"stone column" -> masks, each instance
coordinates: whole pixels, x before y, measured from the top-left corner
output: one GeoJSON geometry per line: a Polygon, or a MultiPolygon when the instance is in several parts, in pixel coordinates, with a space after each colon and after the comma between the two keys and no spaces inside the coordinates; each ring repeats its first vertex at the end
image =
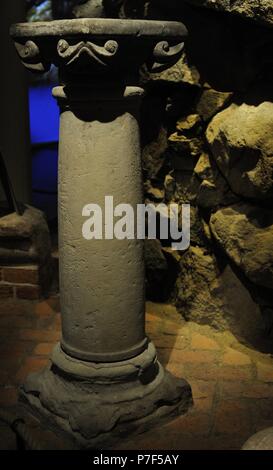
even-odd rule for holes
{"type": "Polygon", "coordinates": [[[142,201],[141,157],[138,120],[140,99],[143,93],[141,88],[108,84],[102,89],[95,83],[90,86],[88,82],[75,87],[66,93],[66,87],[58,87],[53,90],[61,105],[60,143],[59,150],[59,225],[60,285],[63,326],[62,348],[66,353],[83,360],[111,362],[130,358],[142,352],[147,346],[147,340],[144,329],[144,273],[143,240],[115,240],[111,225],[105,229],[104,224],[105,216],[114,221],[111,207],[105,207],[105,196],[112,196],[114,205],[125,203],[129,204],[135,209],[142,201]],[[114,239],[86,240],[82,235],[82,227],[85,220],[82,216],[83,207],[91,203],[98,204],[102,210],[103,224],[103,238],[106,234],[114,239]]]}
{"type": "MultiPolygon", "coordinates": [[[[1,120],[0,133],[0,149],[3,154],[14,190],[17,199],[23,202],[30,202],[31,196],[31,166],[30,143],[28,104],[28,92],[26,72],[21,66],[13,46],[11,38],[9,36],[9,28],[12,23],[24,20],[26,11],[26,4],[25,0],[8,0],[0,2],[0,44],[1,62],[0,85],[1,120]]],[[[0,200],[3,199],[2,189],[0,184],[0,200]]]]}
{"type": "Polygon", "coordinates": [[[139,124],[139,107],[143,93],[138,83],[138,68],[145,62],[157,67],[168,66],[181,56],[186,29],[179,23],[130,20],[76,19],[33,25],[16,25],[11,31],[18,52],[25,66],[36,71],[44,71],[52,61],[60,69],[60,85],[53,90],[53,95],[58,99],[61,109],[59,173],[59,217],[60,277],[62,320],[62,341],[54,349],[50,366],[45,370],[28,378],[21,391],[21,396],[32,412],[46,417],[51,426],[61,429],[81,447],[107,446],[128,432],[139,430],[151,422],[175,413],[185,412],[191,403],[191,387],[182,379],[177,379],[165,371],[157,360],[155,348],[145,334],[145,309],[143,240],[118,240],[102,232],[103,240],[87,240],[82,236],[83,207],[90,203],[99,205],[105,215],[105,196],[112,196],[114,205],[122,203],[130,204],[135,210],[138,203],[142,203],[142,190],[139,124]]]}

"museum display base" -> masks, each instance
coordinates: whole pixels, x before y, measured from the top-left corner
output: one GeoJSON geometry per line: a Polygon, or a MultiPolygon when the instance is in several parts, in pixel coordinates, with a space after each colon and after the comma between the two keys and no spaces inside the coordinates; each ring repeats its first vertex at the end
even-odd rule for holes
{"type": "Polygon", "coordinates": [[[71,442],[71,448],[108,448],[117,442],[126,438],[133,433],[141,433],[152,426],[169,418],[185,413],[192,404],[191,388],[185,380],[177,378],[165,371],[157,359],[153,344],[149,343],[148,348],[140,355],[126,361],[104,364],[83,362],[68,356],[63,352],[59,345],[55,347],[52,357],[52,361],[47,368],[38,373],[30,375],[20,391],[20,402],[32,415],[41,420],[41,425],[55,432],[71,442]]]}

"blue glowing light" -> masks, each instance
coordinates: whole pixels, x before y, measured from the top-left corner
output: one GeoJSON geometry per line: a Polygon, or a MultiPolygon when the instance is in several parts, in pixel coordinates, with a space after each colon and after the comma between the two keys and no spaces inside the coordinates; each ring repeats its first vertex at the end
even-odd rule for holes
{"type": "Polygon", "coordinates": [[[31,136],[31,140],[32,144],[51,142],[55,142],[59,140],[59,109],[55,99],[51,96],[52,84],[42,85],[31,87],[29,91],[30,124],[31,136]]]}

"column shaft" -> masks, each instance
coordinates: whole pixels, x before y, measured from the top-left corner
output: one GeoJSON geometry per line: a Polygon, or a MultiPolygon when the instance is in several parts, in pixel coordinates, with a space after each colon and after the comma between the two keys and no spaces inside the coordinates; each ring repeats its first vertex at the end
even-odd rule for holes
{"type": "Polygon", "coordinates": [[[61,114],[59,160],[59,195],[60,283],[63,333],[62,347],[69,354],[83,360],[108,362],[121,360],[138,355],[146,346],[144,323],[144,315],[145,309],[143,240],[130,240],[104,239],[105,196],[113,196],[114,207],[121,203],[128,203],[135,209],[137,204],[142,203],[141,155],[140,148],[138,112],[139,98],[112,97],[108,100],[96,101],[94,92],[94,100],[79,104],[75,102],[64,108],[61,114]],[[82,234],[82,226],[86,219],[82,217],[83,206],[91,203],[97,204],[102,208],[103,222],[103,240],[85,240],[82,234]]]}

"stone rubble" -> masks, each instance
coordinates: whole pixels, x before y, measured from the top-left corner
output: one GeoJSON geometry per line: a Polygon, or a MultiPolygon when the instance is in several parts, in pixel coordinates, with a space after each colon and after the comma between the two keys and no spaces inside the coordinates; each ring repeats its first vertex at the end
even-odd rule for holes
{"type": "MultiPolygon", "coordinates": [[[[273,325],[273,262],[272,255],[273,237],[272,228],[273,206],[273,128],[272,57],[270,53],[273,41],[269,27],[273,21],[272,1],[257,1],[234,2],[202,0],[168,1],[148,1],[147,18],[181,19],[189,30],[189,38],[184,54],[178,63],[167,71],[159,73],[145,73],[148,109],[158,117],[153,136],[148,136],[143,152],[145,188],[152,184],[153,190],[165,188],[164,203],[191,203],[191,248],[185,253],[181,253],[177,278],[169,297],[176,305],[184,318],[221,329],[234,328],[241,337],[247,339],[258,334],[269,334],[273,325]],[[165,100],[165,113],[159,113],[155,104],[157,99],[165,100]]],[[[153,268],[160,271],[158,263],[153,263],[149,254],[149,277],[153,268]]],[[[157,260],[161,256],[157,245],[157,260]]],[[[150,200],[149,190],[145,196],[150,200]]]]}

